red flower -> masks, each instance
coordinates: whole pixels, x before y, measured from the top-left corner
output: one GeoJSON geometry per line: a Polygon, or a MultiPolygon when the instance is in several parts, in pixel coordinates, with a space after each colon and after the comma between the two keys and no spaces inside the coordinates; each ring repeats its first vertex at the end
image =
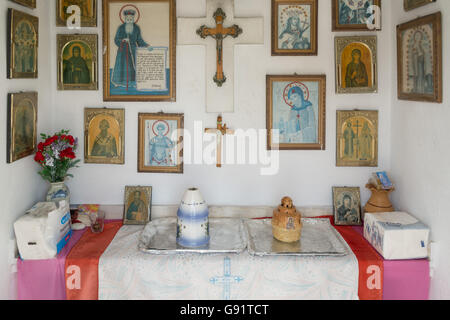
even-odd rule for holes
{"type": "Polygon", "coordinates": [[[35,156],[34,160],[39,163],[43,162],[45,159],[42,153],[41,152],[37,152],[35,156]]]}
{"type": "Polygon", "coordinates": [[[60,158],[63,159],[61,158],[75,159],[76,156],[75,153],[74,153],[72,148],[68,148],[64,150],[60,153],[60,158]]]}
{"type": "Polygon", "coordinates": [[[55,136],[49,138],[44,142],[44,146],[48,146],[55,142],[58,138],[59,137],[55,135],[55,136]]]}
{"type": "Polygon", "coordinates": [[[43,151],[45,146],[44,147],[44,142],[43,144],[42,142],[38,144],[38,149],[41,153],[43,151]]]}
{"type": "Polygon", "coordinates": [[[70,135],[66,137],[69,141],[70,144],[73,145],[74,145],[75,141],[74,137],[70,135]]]}

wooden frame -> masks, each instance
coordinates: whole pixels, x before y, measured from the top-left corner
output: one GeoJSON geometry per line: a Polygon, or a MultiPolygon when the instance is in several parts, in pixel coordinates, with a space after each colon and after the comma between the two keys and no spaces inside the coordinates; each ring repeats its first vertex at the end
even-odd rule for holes
{"type": "Polygon", "coordinates": [[[184,120],[184,114],[148,113],[139,113],[139,118],[138,161],[138,172],[157,173],[183,173],[183,142],[184,120]],[[146,142],[149,147],[151,141],[157,136],[156,131],[159,131],[159,128],[155,128],[156,123],[160,122],[164,127],[165,132],[160,134],[165,136],[170,141],[163,141],[167,144],[172,144],[172,146],[167,146],[165,152],[170,149],[169,153],[164,160],[176,158],[176,162],[173,161],[173,165],[161,165],[164,161],[157,162],[162,159],[155,159],[154,165],[151,165],[150,156],[150,150],[146,149],[146,142]],[[149,123],[147,128],[145,127],[146,121],[154,121],[151,130],[149,123]],[[176,122],[176,128],[170,126],[169,121],[176,122]],[[177,139],[175,142],[172,136],[176,134],[177,139]]]}
{"type": "Polygon", "coordinates": [[[360,188],[358,187],[332,187],[333,195],[333,201],[334,223],[336,225],[342,225],[346,226],[355,225],[362,225],[361,211],[360,188]],[[347,214],[354,217],[344,220],[343,217],[347,214]],[[350,203],[345,203],[344,198],[348,197],[350,198],[350,203]]]}
{"type": "Polygon", "coordinates": [[[8,13],[7,49],[7,76],[9,79],[30,78],[38,78],[38,58],[39,36],[39,18],[14,9],[9,8],[8,13]],[[27,38],[21,44],[24,48],[16,48],[19,42],[17,38],[16,28],[19,27],[20,23],[23,29],[25,23],[27,27],[25,32],[30,31],[31,33],[26,34],[27,38]],[[16,64],[17,58],[16,53],[20,53],[25,54],[25,52],[32,52],[33,56],[31,57],[24,57],[21,68],[20,70],[16,64]],[[24,61],[28,61],[34,61],[32,66],[26,66],[24,61]],[[24,50],[25,47],[28,50],[24,50]]]}
{"type": "Polygon", "coordinates": [[[152,187],[148,186],[126,186],[125,189],[124,205],[123,224],[126,225],[144,225],[148,223],[151,219],[152,190],[152,187]],[[140,198],[136,200],[136,192],[140,192],[140,198]],[[145,209],[148,212],[133,211],[134,209],[139,210],[145,209]],[[132,215],[137,215],[136,219],[131,219],[132,215]],[[134,200],[130,203],[132,195],[134,200]],[[144,214],[144,216],[137,216],[140,214],[144,214]],[[144,200],[141,199],[144,198],[144,200]],[[133,207],[130,206],[133,205],[133,207]]]}
{"type": "MultiPolygon", "coordinates": [[[[425,16],[397,26],[397,59],[398,81],[398,99],[403,100],[432,102],[437,103],[442,103],[443,99],[442,66],[442,36],[441,13],[437,13],[425,16]],[[423,51],[423,37],[428,37],[428,40],[431,44],[433,53],[428,58],[432,59],[432,65],[431,70],[432,74],[426,74],[427,70],[423,61],[423,77],[415,82],[414,77],[409,70],[407,80],[404,69],[408,67],[408,63],[404,55],[403,44],[403,35],[409,31],[409,38],[414,38],[419,33],[423,36],[419,45],[423,51]],[[410,92],[405,92],[405,85],[409,87],[410,92]],[[431,25],[432,31],[426,30],[431,25]],[[422,91],[424,92],[414,92],[414,90],[422,91]],[[432,80],[432,88],[429,87],[432,80]],[[417,86],[422,86],[418,90],[417,86]],[[410,81],[406,84],[405,80],[410,81]],[[429,38],[432,34],[432,39],[429,38]]],[[[412,52],[413,48],[408,49],[412,52]]],[[[423,56],[424,61],[427,57],[423,56]]]]}
{"type": "MultiPolygon", "coordinates": [[[[266,75],[266,115],[267,137],[267,146],[268,150],[325,150],[326,142],[326,75],[266,75]],[[312,143],[287,143],[281,142],[277,144],[273,142],[272,134],[274,119],[274,97],[273,93],[274,89],[274,83],[281,82],[280,86],[285,86],[282,97],[277,100],[284,109],[290,108],[294,111],[295,105],[290,105],[287,97],[292,91],[295,95],[295,88],[301,88],[303,92],[302,104],[308,106],[300,108],[308,112],[308,116],[314,116],[316,129],[312,135],[316,137],[311,139],[317,141],[312,143]],[[317,94],[313,94],[318,103],[317,107],[305,97],[305,89],[309,93],[309,88],[302,82],[317,83],[317,94]],[[308,110],[309,105],[313,109],[308,110]],[[282,103],[281,99],[285,100],[282,103]]],[[[300,109],[299,112],[298,118],[300,118],[300,109]]],[[[299,134],[298,129],[295,134],[299,134]]]]}
{"type": "Polygon", "coordinates": [[[36,0],[10,0],[13,2],[17,3],[21,5],[32,9],[36,9],[36,0]]]}
{"type": "Polygon", "coordinates": [[[437,1],[435,0],[404,0],[404,9],[405,11],[409,11],[423,6],[437,1]]]}
{"type": "Polygon", "coordinates": [[[8,94],[7,143],[7,163],[11,163],[33,154],[35,152],[37,144],[37,116],[38,92],[21,92],[19,93],[12,93],[8,94]],[[32,119],[30,119],[30,112],[26,113],[26,110],[22,110],[21,117],[22,115],[22,121],[30,121],[34,124],[30,127],[29,123],[23,123],[21,127],[22,131],[22,137],[16,131],[18,123],[17,116],[20,108],[31,107],[32,107],[32,119]],[[21,142],[26,146],[18,146],[19,142],[21,142]],[[23,102],[28,103],[28,105],[22,105],[23,102]],[[31,139],[27,136],[31,134],[32,135],[31,139]],[[24,141],[19,141],[22,139],[27,139],[24,141]],[[27,132],[27,130],[31,130],[31,132],[27,132]]]}
{"type": "Polygon", "coordinates": [[[85,108],[84,115],[84,134],[85,138],[84,149],[84,163],[105,164],[125,164],[125,109],[103,108],[85,108]],[[102,126],[105,120],[108,126],[103,128],[103,135],[101,126],[102,126]],[[91,133],[94,129],[98,131],[98,134],[91,133]],[[91,136],[95,134],[95,138],[91,136]]]}
{"type": "MultiPolygon", "coordinates": [[[[103,81],[104,101],[167,101],[172,102],[176,101],[176,25],[177,21],[176,14],[176,0],[103,0],[103,46],[104,50],[103,61],[103,81]],[[137,90],[136,80],[133,88],[132,77],[127,69],[126,76],[118,72],[121,81],[113,82],[115,66],[110,65],[110,59],[120,50],[115,43],[113,49],[114,37],[110,36],[111,32],[110,27],[110,15],[117,16],[111,12],[110,7],[114,5],[118,6],[124,4],[120,10],[115,9],[119,17],[123,21],[125,13],[133,10],[136,16],[136,20],[141,18],[141,14],[138,8],[140,5],[151,4],[168,4],[169,28],[168,32],[169,38],[167,39],[168,47],[166,55],[166,66],[169,65],[169,72],[165,67],[165,71],[158,74],[164,76],[165,82],[163,91],[159,92],[156,89],[152,91],[137,90]],[[111,91],[117,90],[116,93],[111,91]]],[[[129,65],[137,59],[133,59],[133,55],[126,54],[122,55],[121,63],[129,65]],[[126,57],[131,58],[126,61],[126,57]]],[[[155,30],[161,30],[161,26],[155,26],[148,28],[139,28],[143,33],[155,30]]],[[[158,50],[164,51],[165,49],[158,45],[154,47],[158,50]]],[[[132,51],[123,41],[121,45],[132,51]]],[[[150,45],[152,45],[152,39],[146,39],[150,45]]],[[[155,83],[154,87],[159,87],[155,83]]],[[[143,36],[145,41],[145,33],[143,36]]]]}
{"type": "MultiPolygon", "coordinates": [[[[377,23],[376,19],[373,21],[374,25],[378,24],[379,27],[371,30],[366,24],[341,24],[338,19],[339,15],[339,8],[338,4],[339,0],[332,0],[332,31],[381,31],[381,10],[378,15],[379,23],[377,23]]],[[[381,9],[381,0],[373,0],[373,5],[377,6],[381,9]]],[[[363,8],[359,10],[367,10],[363,8]]]]}
{"type": "MultiPolygon", "coordinates": [[[[293,56],[318,55],[318,0],[272,0],[271,42],[272,56],[293,56]],[[311,22],[308,27],[310,31],[310,49],[291,48],[279,48],[279,39],[280,35],[279,24],[279,17],[280,9],[279,11],[280,6],[287,6],[284,10],[286,19],[288,18],[287,22],[291,19],[289,16],[290,12],[294,15],[295,6],[310,6],[311,14],[310,16],[311,22]]],[[[289,33],[287,27],[283,34],[289,33]]],[[[302,46],[303,44],[299,42],[296,46],[302,46]]],[[[304,12],[301,10],[297,10],[297,12],[304,12]]],[[[286,45],[288,45],[288,41],[285,41],[286,45]]]]}
{"type": "Polygon", "coordinates": [[[378,167],[378,146],[379,112],[376,110],[337,110],[336,143],[336,165],[339,167],[378,167]],[[354,155],[356,152],[356,158],[354,155]]]}
{"type": "MultiPolygon", "coordinates": [[[[67,34],[57,34],[57,41],[58,73],[57,77],[58,85],[58,90],[98,90],[98,36],[95,34],[79,34],[75,35],[67,34]],[[69,69],[70,61],[73,57],[72,50],[75,47],[81,48],[84,47],[84,52],[85,56],[81,55],[82,48],[80,54],[83,61],[77,63],[79,64],[83,63],[83,68],[88,68],[89,74],[89,83],[80,83],[80,81],[74,80],[72,79],[74,72],[70,73],[70,70],[66,70],[65,65],[67,65],[67,69],[69,69]],[[71,74],[67,75],[71,80],[67,80],[74,83],[66,83],[64,78],[66,71],[71,74]],[[71,56],[66,59],[63,57],[65,53],[71,54],[71,56]],[[90,54],[86,52],[86,46],[91,50],[90,54]],[[64,52],[67,48],[68,52],[64,52]],[[90,59],[91,63],[87,63],[90,59]]],[[[86,73],[84,75],[86,78],[86,73]]]]}
{"type": "Polygon", "coordinates": [[[376,93],[378,89],[377,53],[377,36],[351,36],[347,37],[335,37],[335,53],[336,75],[336,93],[341,94],[348,94],[353,93],[357,94],[364,93],[376,93]],[[360,63],[363,65],[366,76],[367,85],[353,85],[353,79],[349,85],[347,83],[347,73],[354,58],[353,53],[355,51],[359,51],[360,55],[360,63]],[[346,58],[347,64],[343,65],[342,59],[346,58]]]}
{"type": "MultiPolygon", "coordinates": [[[[98,0],[91,0],[92,2],[92,8],[91,8],[93,12],[91,17],[88,17],[81,15],[81,27],[97,27],[98,6],[97,1],[98,0]]],[[[65,10],[62,10],[62,1],[65,1],[63,0],[55,0],[56,2],[56,26],[59,27],[66,27],[67,25],[67,20],[65,16],[66,15],[62,16],[62,13],[65,13],[65,10]]],[[[76,5],[78,1],[74,0],[67,0],[75,5],[76,5]]]]}

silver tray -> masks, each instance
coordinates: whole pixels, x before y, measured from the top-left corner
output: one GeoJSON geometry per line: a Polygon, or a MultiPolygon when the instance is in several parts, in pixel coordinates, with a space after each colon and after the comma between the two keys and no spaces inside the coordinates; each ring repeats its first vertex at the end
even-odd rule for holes
{"type": "Polygon", "coordinates": [[[303,227],[300,241],[293,243],[284,243],[277,240],[273,237],[272,230],[271,219],[255,220],[248,220],[245,222],[248,235],[248,250],[251,255],[258,256],[278,256],[282,255],[293,256],[344,256],[348,254],[348,248],[345,242],[338,232],[333,228],[328,219],[314,219],[302,218],[303,227]]]}
{"type": "Polygon", "coordinates": [[[138,248],[142,252],[159,255],[167,255],[184,253],[215,254],[242,253],[247,247],[247,241],[245,229],[242,219],[222,218],[209,218],[210,228],[210,242],[208,247],[190,249],[179,246],[176,242],[176,234],[177,218],[173,217],[157,219],[152,221],[147,224],[140,236],[138,248]]]}

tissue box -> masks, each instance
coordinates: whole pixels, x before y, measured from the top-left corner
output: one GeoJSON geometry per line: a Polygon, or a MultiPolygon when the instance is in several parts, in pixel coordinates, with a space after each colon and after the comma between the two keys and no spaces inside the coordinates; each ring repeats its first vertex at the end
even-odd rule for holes
{"type": "Polygon", "coordinates": [[[388,213],[379,213],[375,214],[369,213],[365,213],[364,226],[364,236],[381,255],[387,260],[401,260],[426,258],[428,254],[429,237],[430,229],[418,220],[407,213],[403,212],[390,212],[388,213]]]}
{"type": "Polygon", "coordinates": [[[59,202],[59,206],[54,202],[41,202],[32,207],[26,214],[18,219],[14,224],[14,229],[20,256],[23,260],[34,260],[49,259],[54,257],[62,250],[69,240],[72,234],[70,222],[70,209],[67,202],[64,200],[59,202]]]}

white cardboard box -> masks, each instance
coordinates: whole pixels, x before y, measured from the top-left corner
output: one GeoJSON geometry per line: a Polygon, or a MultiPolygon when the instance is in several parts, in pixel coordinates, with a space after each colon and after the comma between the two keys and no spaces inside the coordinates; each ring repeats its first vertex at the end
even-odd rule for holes
{"type": "Polygon", "coordinates": [[[426,258],[428,255],[428,248],[430,231],[428,227],[409,214],[404,212],[390,212],[388,213],[380,213],[376,214],[366,213],[364,221],[364,236],[381,255],[387,260],[396,260],[417,259],[426,258]]]}

